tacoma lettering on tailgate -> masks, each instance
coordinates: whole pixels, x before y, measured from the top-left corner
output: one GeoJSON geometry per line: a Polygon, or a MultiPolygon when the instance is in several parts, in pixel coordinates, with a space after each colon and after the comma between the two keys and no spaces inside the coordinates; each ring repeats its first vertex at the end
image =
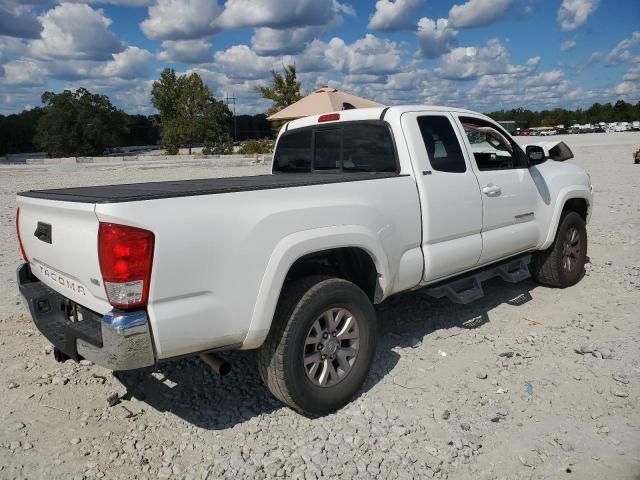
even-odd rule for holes
{"type": "Polygon", "coordinates": [[[41,274],[58,284],[69,289],[78,294],[86,295],[85,287],[82,285],[73,281],[54,271],[42,265],[38,264],[39,269],[41,274]]]}

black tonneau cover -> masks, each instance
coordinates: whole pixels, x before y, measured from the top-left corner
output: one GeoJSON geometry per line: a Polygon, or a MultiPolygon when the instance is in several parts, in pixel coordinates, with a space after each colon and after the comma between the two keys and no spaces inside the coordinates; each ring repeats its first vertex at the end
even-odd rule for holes
{"type": "Polygon", "coordinates": [[[302,173],[272,174],[256,176],[232,177],[128,184],[28,191],[19,193],[20,196],[61,201],[85,203],[116,203],[201,195],[208,195],[268,189],[276,189],[387,178],[400,176],[396,173],[370,172],[358,172],[350,173],[341,172],[337,173],[302,173]]]}

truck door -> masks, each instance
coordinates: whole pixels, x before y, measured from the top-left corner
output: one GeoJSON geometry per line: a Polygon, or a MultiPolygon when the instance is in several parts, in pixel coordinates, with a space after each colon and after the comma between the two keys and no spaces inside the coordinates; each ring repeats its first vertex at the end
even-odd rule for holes
{"type": "Polygon", "coordinates": [[[538,223],[535,217],[535,208],[538,203],[538,191],[528,169],[528,164],[522,151],[509,136],[497,125],[484,119],[469,115],[457,115],[460,127],[465,133],[465,146],[472,160],[472,164],[482,192],[483,218],[482,236],[483,246],[479,264],[484,264],[534,248],[538,242],[540,234],[538,223]]]}
{"type": "Polygon", "coordinates": [[[477,264],[482,250],[482,201],[478,183],[469,160],[463,152],[461,132],[454,125],[454,120],[450,113],[435,111],[431,112],[407,112],[402,115],[401,120],[407,143],[410,149],[421,202],[423,234],[422,243],[425,264],[423,281],[428,282],[470,269],[477,264]]]}

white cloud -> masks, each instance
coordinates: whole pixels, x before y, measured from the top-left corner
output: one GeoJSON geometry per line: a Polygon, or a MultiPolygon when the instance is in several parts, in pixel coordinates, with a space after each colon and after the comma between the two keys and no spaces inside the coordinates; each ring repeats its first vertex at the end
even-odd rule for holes
{"type": "Polygon", "coordinates": [[[65,60],[63,61],[41,61],[40,63],[45,70],[48,77],[58,80],[74,81],[89,78],[94,78],[94,72],[97,68],[101,68],[105,63],[99,64],[94,61],[70,60],[65,60]]]}
{"type": "Polygon", "coordinates": [[[223,11],[216,22],[221,28],[259,27],[282,28],[289,28],[302,26],[323,25],[331,22],[336,14],[336,8],[340,8],[338,3],[331,0],[227,0],[223,11]]]}
{"type": "Polygon", "coordinates": [[[261,55],[295,54],[303,51],[308,43],[316,39],[326,32],[334,24],[329,24],[329,26],[309,26],[286,29],[274,29],[266,27],[256,28],[252,40],[252,48],[261,55]]]}
{"type": "Polygon", "coordinates": [[[381,39],[371,34],[366,34],[364,38],[357,40],[350,45],[345,43],[343,39],[335,37],[329,41],[325,54],[327,61],[337,69],[346,73],[357,74],[380,74],[398,71],[401,64],[401,52],[400,47],[397,43],[387,39],[381,39]]]}
{"type": "Polygon", "coordinates": [[[107,28],[112,24],[111,19],[105,17],[102,10],[96,10],[87,5],[63,3],[48,11],[38,18],[43,28],[40,39],[31,42],[30,49],[33,55],[40,58],[46,58],[92,60],[109,60],[113,54],[122,51],[124,47],[112,31],[107,28]]]}
{"type": "Polygon", "coordinates": [[[349,74],[344,76],[343,82],[348,83],[367,84],[380,83],[384,81],[386,77],[385,75],[361,74],[349,74]]]}
{"type": "Polygon", "coordinates": [[[617,85],[616,89],[616,93],[620,95],[626,96],[634,94],[639,91],[636,83],[629,81],[624,81],[617,85]]]}
{"type": "Polygon", "coordinates": [[[124,79],[133,79],[147,76],[149,72],[148,62],[152,60],[153,55],[146,50],[134,46],[130,46],[122,52],[113,55],[113,60],[98,68],[97,73],[110,77],[118,77],[124,79]]]}
{"type": "Polygon", "coordinates": [[[416,19],[414,15],[415,10],[424,3],[424,0],[377,0],[375,7],[375,12],[369,17],[368,29],[383,31],[396,31],[415,28],[416,23],[416,19]]]}
{"type": "Polygon", "coordinates": [[[257,28],[253,43],[262,53],[291,53],[302,50],[306,43],[342,22],[342,14],[355,14],[352,8],[335,0],[227,0],[223,8],[214,0],[158,0],[148,10],[148,18],[141,23],[141,28],[148,38],[164,40],[191,40],[210,36],[224,29],[251,27],[257,28]],[[271,47],[267,42],[272,38],[280,45],[271,47]]]}
{"type": "Polygon", "coordinates": [[[454,5],[449,12],[449,22],[451,27],[456,28],[468,28],[491,24],[500,18],[511,4],[511,0],[470,0],[461,5],[454,5]]]}
{"type": "Polygon", "coordinates": [[[587,20],[590,14],[593,13],[598,6],[600,0],[563,0],[557,14],[561,29],[567,31],[574,30],[583,25],[587,20]]]}
{"type": "Polygon", "coordinates": [[[564,73],[560,70],[552,70],[554,71],[541,72],[523,77],[507,74],[490,74],[484,75],[478,79],[477,83],[473,87],[471,91],[475,93],[482,92],[486,93],[490,90],[503,90],[513,94],[515,88],[519,87],[523,93],[528,88],[550,87],[558,84],[564,80],[564,73]]]}
{"type": "Polygon", "coordinates": [[[214,95],[221,97],[227,94],[245,98],[257,95],[255,88],[258,85],[266,85],[266,82],[259,79],[238,79],[230,77],[224,73],[210,70],[206,68],[197,67],[189,70],[184,73],[189,73],[194,72],[200,75],[205,83],[210,87],[214,95]]]}
{"type": "Polygon", "coordinates": [[[134,46],[130,46],[121,52],[113,54],[111,60],[104,62],[85,60],[48,60],[30,59],[25,61],[33,63],[32,70],[40,72],[43,77],[69,81],[91,80],[98,83],[103,80],[114,79],[132,80],[146,77],[150,74],[149,65],[154,56],[146,50],[134,46]]]}
{"type": "Polygon", "coordinates": [[[530,58],[525,65],[515,66],[509,63],[510,55],[507,49],[496,39],[490,39],[485,46],[473,47],[462,47],[453,49],[448,53],[442,56],[440,65],[436,70],[443,78],[459,80],[473,79],[484,75],[499,74],[525,75],[533,72],[537,67],[541,57],[530,58]]]}
{"type": "Polygon", "coordinates": [[[544,72],[541,72],[537,74],[528,76],[524,79],[524,85],[530,87],[548,87],[554,85],[558,85],[564,78],[564,73],[560,70],[556,69],[556,70],[544,72]]]}
{"type": "Polygon", "coordinates": [[[633,56],[630,51],[640,46],[640,31],[634,31],[630,37],[621,41],[608,53],[604,59],[605,65],[614,65],[633,60],[633,56]]]}
{"type": "Polygon", "coordinates": [[[164,61],[172,63],[200,64],[209,62],[212,58],[209,41],[197,39],[195,40],[166,40],[162,42],[163,51],[158,54],[158,59],[164,61]]]}
{"type": "Polygon", "coordinates": [[[6,36],[0,36],[0,65],[6,60],[10,58],[15,58],[23,55],[27,49],[25,43],[18,39],[6,36]]]}
{"type": "Polygon", "coordinates": [[[308,44],[304,51],[294,56],[284,56],[282,60],[283,65],[296,63],[297,72],[305,73],[313,72],[315,73],[329,71],[335,68],[325,55],[328,48],[328,44],[320,40],[316,39],[308,44]]]}
{"type": "Polygon", "coordinates": [[[348,15],[353,16],[357,15],[355,10],[351,5],[347,4],[342,4],[337,1],[339,0],[332,0],[334,10],[338,13],[342,13],[348,15]]]}
{"type": "Polygon", "coordinates": [[[572,49],[576,47],[577,43],[574,39],[570,39],[565,41],[560,45],[560,51],[567,51],[572,49]]]}
{"type": "Polygon", "coordinates": [[[428,71],[423,69],[418,69],[406,72],[401,72],[388,75],[386,83],[389,89],[395,91],[409,92],[409,94],[412,94],[413,90],[424,84],[427,81],[428,71]]]}
{"type": "Polygon", "coordinates": [[[14,60],[4,64],[4,73],[3,82],[8,85],[31,86],[41,86],[45,84],[45,72],[37,62],[30,60],[14,60]]]}
{"type": "Polygon", "coordinates": [[[632,66],[631,66],[625,74],[624,73],[623,79],[624,81],[635,82],[640,82],[640,63],[637,64],[632,66]]]}
{"type": "MultiPolygon", "coordinates": [[[[307,75],[310,80],[322,72],[332,72],[333,77],[342,74],[361,79],[377,77],[402,70],[402,51],[398,43],[369,34],[362,38],[350,44],[345,43],[341,38],[332,38],[328,43],[314,38],[303,51],[295,55],[286,55],[282,57],[270,56],[261,56],[246,45],[236,45],[224,51],[216,52],[214,65],[234,81],[269,79],[271,69],[280,69],[282,65],[295,64],[300,75],[315,74],[307,75]]],[[[313,86],[326,83],[319,80],[313,86]]]]}
{"type": "Polygon", "coordinates": [[[275,57],[262,57],[245,45],[235,45],[224,51],[218,51],[215,55],[215,62],[216,66],[220,67],[224,73],[235,79],[252,79],[267,78],[270,74],[270,72],[278,63],[275,57]]]}
{"type": "Polygon", "coordinates": [[[481,77],[478,81],[469,91],[469,101],[477,108],[481,110],[496,110],[498,105],[502,108],[513,106],[521,106],[525,105],[529,108],[546,108],[558,105],[567,100],[576,89],[565,77],[561,69],[523,76],[508,74],[486,75],[481,77]]]}
{"type": "Polygon", "coordinates": [[[265,112],[272,102],[262,99],[256,90],[256,86],[261,85],[267,85],[266,81],[245,79],[243,80],[231,78],[225,74],[204,68],[197,67],[189,70],[186,73],[196,72],[209,87],[214,95],[219,99],[224,100],[225,95],[235,96],[240,114],[245,113],[249,113],[265,112]]]}
{"type": "Polygon", "coordinates": [[[156,4],[149,7],[148,12],[148,18],[143,21],[140,26],[144,33],[150,38],[168,40],[181,40],[199,38],[213,34],[218,30],[214,24],[222,10],[215,0],[158,0],[156,4]]]}
{"type": "Polygon", "coordinates": [[[424,16],[418,23],[417,35],[419,43],[419,52],[421,56],[428,58],[436,58],[449,51],[453,48],[457,46],[457,31],[451,28],[446,19],[438,19],[437,22],[424,16]]]}

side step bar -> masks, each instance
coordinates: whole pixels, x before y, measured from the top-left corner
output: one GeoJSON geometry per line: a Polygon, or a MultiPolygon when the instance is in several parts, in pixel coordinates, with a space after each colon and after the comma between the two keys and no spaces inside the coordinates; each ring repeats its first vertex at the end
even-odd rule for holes
{"type": "Polygon", "coordinates": [[[531,277],[528,267],[532,257],[528,255],[479,270],[450,280],[446,280],[433,286],[424,287],[423,291],[430,296],[437,298],[447,297],[453,302],[460,304],[467,304],[483,297],[484,293],[482,286],[483,282],[492,278],[499,277],[508,282],[512,283],[516,283],[531,277]]]}

